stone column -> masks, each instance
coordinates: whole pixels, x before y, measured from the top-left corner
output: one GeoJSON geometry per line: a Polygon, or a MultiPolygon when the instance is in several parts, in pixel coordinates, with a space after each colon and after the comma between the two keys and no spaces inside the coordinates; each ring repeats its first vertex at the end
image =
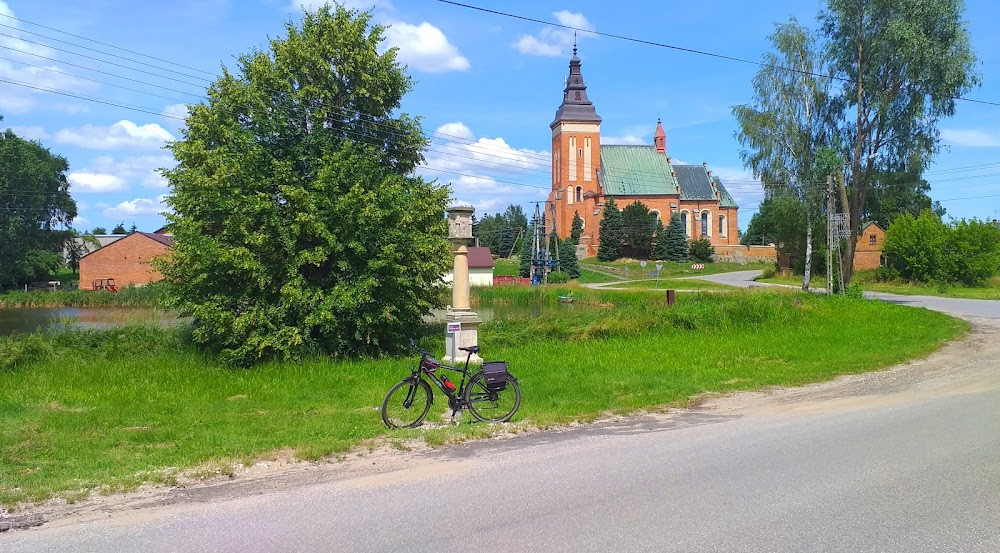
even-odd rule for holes
{"type": "MultiPolygon", "coordinates": [[[[458,323],[462,330],[453,333],[446,330],[446,349],[443,361],[463,365],[468,354],[456,348],[478,345],[478,327],[481,322],[478,316],[470,307],[470,290],[468,256],[468,248],[472,241],[472,217],[475,209],[470,206],[453,206],[448,208],[448,223],[449,239],[455,247],[453,265],[453,287],[452,304],[448,309],[446,321],[451,324],[458,323]]],[[[470,364],[482,364],[482,358],[478,355],[471,355],[470,364]]]]}

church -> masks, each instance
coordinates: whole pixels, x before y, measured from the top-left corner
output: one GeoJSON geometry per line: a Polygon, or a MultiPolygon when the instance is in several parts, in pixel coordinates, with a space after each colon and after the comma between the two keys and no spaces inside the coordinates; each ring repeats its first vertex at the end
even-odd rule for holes
{"type": "Polygon", "coordinates": [[[673,162],[667,151],[666,133],[658,119],[652,145],[600,145],[600,126],[602,119],[589,99],[581,70],[581,62],[574,47],[562,101],[550,126],[552,133],[552,185],[548,200],[554,208],[558,235],[562,238],[569,237],[574,216],[578,212],[584,223],[579,252],[585,247],[587,256],[596,255],[599,244],[599,223],[606,198],[613,197],[619,210],[638,200],[650,209],[653,216],[668,226],[672,213],[679,213],[689,238],[707,238],[716,247],[738,244],[737,205],[720,180],[707,165],[682,165],[673,162]]]}

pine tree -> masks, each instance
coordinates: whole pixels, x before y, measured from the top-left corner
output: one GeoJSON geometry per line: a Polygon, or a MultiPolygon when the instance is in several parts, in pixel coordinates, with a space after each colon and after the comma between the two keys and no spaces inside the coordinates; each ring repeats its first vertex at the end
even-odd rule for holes
{"type": "Polygon", "coordinates": [[[576,246],[572,240],[562,240],[559,245],[560,263],[560,271],[567,273],[573,279],[579,278],[580,274],[580,270],[576,252],[576,246]]]}
{"type": "Polygon", "coordinates": [[[687,261],[688,249],[686,233],[679,214],[675,213],[672,217],[666,232],[665,249],[665,260],[669,261],[682,262],[687,261]]]}
{"type": "Polygon", "coordinates": [[[600,245],[597,256],[600,261],[614,261],[620,257],[622,246],[626,236],[624,221],[621,211],[617,207],[613,198],[609,197],[605,203],[599,230],[600,245]]]}
{"type": "Polygon", "coordinates": [[[576,211],[572,222],[571,233],[570,239],[574,245],[578,245],[581,237],[584,226],[584,221],[580,216],[578,211],[576,211]]]}
{"type": "Polygon", "coordinates": [[[657,220],[653,238],[653,243],[650,255],[651,258],[655,260],[667,260],[668,256],[667,243],[668,245],[667,234],[667,229],[663,226],[662,221],[657,220]]]}

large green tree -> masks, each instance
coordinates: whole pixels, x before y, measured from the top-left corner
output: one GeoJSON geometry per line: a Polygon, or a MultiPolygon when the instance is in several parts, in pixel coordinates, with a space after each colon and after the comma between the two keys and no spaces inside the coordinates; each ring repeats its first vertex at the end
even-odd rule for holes
{"type": "Polygon", "coordinates": [[[580,239],[584,228],[584,223],[583,219],[579,216],[579,211],[576,211],[573,218],[571,226],[571,235],[570,237],[573,244],[579,244],[580,239]]]}
{"type": "Polygon", "coordinates": [[[830,145],[837,106],[829,93],[831,81],[818,37],[792,19],[776,26],[775,32],[769,37],[775,51],[763,55],[761,67],[753,80],[754,100],[751,104],[734,106],[733,112],[741,129],[735,135],[743,146],[741,156],[745,164],[763,184],[769,196],[777,193],[794,195],[802,205],[804,219],[803,238],[795,242],[804,244],[805,268],[802,289],[809,289],[815,222],[822,217],[826,176],[817,162],[816,152],[830,145]]]}
{"type": "Polygon", "coordinates": [[[625,207],[622,211],[622,217],[625,230],[625,241],[633,258],[648,259],[656,226],[655,222],[648,207],[637,200],[625,207]]]}
{"type": "Polygon", "coordinates": [[[449,257],[444,214],[449,189],[412,175],[427,143],[417,120],[400,112],[402,97],[413,85],[396,59],[396,48],[383,49],[383,27],[372,23],[371,15],[328,6],[306,13],[299,24],[287,23],[284,37],[271,39],[268,49],[240,56],[235,73],[227,69],[208,89],[206,102],[191,106],[182,138],[170,145],[179,165],[164,172],[174,190],[168,201],[173,213],[168,218],[176,242],[164,269],[176,305],[196,319],[194,338],[220,352],[225,360],[241,366],[265,359],[294,357],[309,350],[349,356],[375,355],[400,347],[441,295],[434,285],[449,257]]]}
{"type": "Polygon", "coordinates": [[[65,158],[52,153],[38,142],[22,139],[9,129],[0,134],[0,231],[0,290],[18,287],[30,281],[47,280],[50,272],[58,268],[62,261],[61,254],[66,234],[61,228],[69,225],[77,212],[76,205],[69,193],[69,186],[66,176],[69,167],[65,158]]]}
{"type": "Polygon", "coordinates": [[[608,197],[603,206],[602,218],[599,224],[599,238],[600,242],[597,255],[598,259],[602,261],[614,261],[620,257],[623,244],[626,238],[626,232],[622,212],[618,209],[613,197],[608,197]]]}
{"type": "Polygon", "coordinates": [[[673,213],[669,224],[664,234],[664,242],[658,249],[658,254],[657,259],[666,261],[683,262],[687,261],[688,252],[687,237],[686,231],[680,216],[678,213],[673,213]]]}
{"type": "Polygon", "coordinates": [[[940,119],[955,114],[956,99],[978,84],[980,77],[976,70],[977,58],[972,50],[964,18],[964,0],[829,0],[820,15],[824,35],[828,41],[828,53],[843,84],[841,99],[846,108],[842,132],[849,184],[839,188],[840,201],[850,216],[851,239],[847,240],[842,259],[845,283],[851,279],[856,239],[869,195],[879,175],[892,172],[903,162],[916,160],[919,167],[926,167],[939,148],[938,124],[940,119]]]}

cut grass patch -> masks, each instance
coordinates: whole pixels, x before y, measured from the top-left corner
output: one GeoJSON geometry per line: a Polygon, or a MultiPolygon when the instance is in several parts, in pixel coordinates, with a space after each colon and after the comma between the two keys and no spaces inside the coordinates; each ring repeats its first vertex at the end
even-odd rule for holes
{"type": "MultiPolygon", "coordinates": [[[[907,295],[915,295],[967,299],[1000,300],[1000,282],[995,278],[990,280],[990,285],[983,287],[967,287],[959,285],[936,285],[902,282],[876,282],[864,272],[858,272],[852,282],[860,285],[863,290],[867,291],[907,295]]],[[[801,286],[802,282],[802,276],[778,276],[771,278],[757,278],[756,282],[801,286]]],[[[811,287],[825,288],[825,276],[821,275],[812,279],[811,287]]]]}
{"type": "MultiPolygon", "coordinates": [[[[438,395],[425,428],[390,431],[383,426],[377,409],[390,386],[408,373],[414,358],[339,361],[318,357],[299,362],[271,363],[249,370],[229,369],[191,346],[184,329],[126,328],[113,331],[72,331],[40,338],[48,347],[45,353],[0,370],[0,504],[9,506],[58,496],[79,501],[83,490],[112,492],[131,489],[144,482],[175,483],[180,475],[227,476],[241,464],[291,451],[297,459],[317,460],[386,438],[405,446],[414,439],[435,445],[511,431],[513,427],[470,423],[467,415],[459,427],[448,426],[447,407],[438,395]]],[[[520,382],[525,398],[514,422],[539,427],[594,420],[604,415],[683,404],[702,393],[802,384],[885,367],[930,353],[968,328],[964,322],[933,312],[885,303],[775,292],[679,295],[675,308],[664,307],[661,292],[600,292],[577,287],[510,287],[476,289],[478,300],[515,301],[544,307],[536,314],[512,313],[483,324],[479,340],[487,359],[505,359],[520,382]],[[545,310],[570,290],[579,298],[576,303],[545,310]]],[[[444,340],[426,339],[423,344],[440,352],[444,340]]]]}

